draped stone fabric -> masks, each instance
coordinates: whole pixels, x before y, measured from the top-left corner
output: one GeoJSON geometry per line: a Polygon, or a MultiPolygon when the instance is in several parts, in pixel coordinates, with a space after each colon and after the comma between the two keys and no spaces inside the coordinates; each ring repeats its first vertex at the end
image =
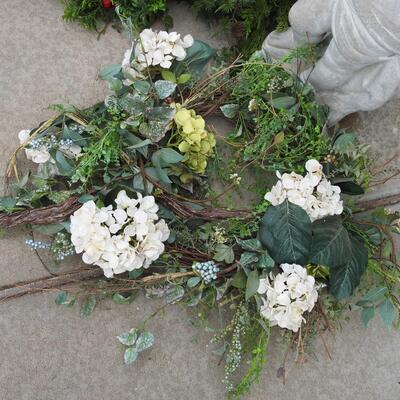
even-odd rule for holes
{"type": "Polygon", "coordinates": [[[267,37],[263,45],[263,51],[274,58],[279,58],[295,47],[308,43],[317,43],[327,37],[331,39],[323,55],[314,66],[301,74],[302,80],[308,80],[316,89],[319,101],[331,107],[330,123],[335,123],[347,115],[355,111],[376,109],[392,98],[400,96],[400,0],[299,0],[292,8],[289,15],[291,27],[288,31],[283,33],[273,32],[267,37]]]}

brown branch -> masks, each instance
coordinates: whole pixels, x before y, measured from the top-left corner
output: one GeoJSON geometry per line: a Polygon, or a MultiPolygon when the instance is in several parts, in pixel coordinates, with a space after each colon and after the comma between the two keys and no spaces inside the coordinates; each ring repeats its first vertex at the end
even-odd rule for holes
{"type": "Polygon", "coordinates": [[[363,210],[363,211],[370,210],[381,207],[390,206],[395,205],[400,202],[400,193],[397,194],[388,196],[376,199],[368,200],[361,201],[357,203],[357,206],[363,210]]]}
{"type": "Polygon", "coordinates": [[[75,196],[62,203],[35,209],[30,209],[10,214],[4,213],[0,213],[0,227],[8,227],[6,228],[14,227],[21,224],[33,224],[40,225],[56,223],[63,221],[81,207],[81,205],[78,201],[79,197],[75,196]]]}

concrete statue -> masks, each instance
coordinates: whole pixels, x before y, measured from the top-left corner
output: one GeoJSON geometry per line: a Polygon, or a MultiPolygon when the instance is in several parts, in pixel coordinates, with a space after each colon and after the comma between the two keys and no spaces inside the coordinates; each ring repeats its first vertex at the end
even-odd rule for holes
{"type": "Polygon", "coordinates": [[[330,42],[322,56],[313,67],[302,72],[301,79],[312,84],[316,91],[320,102],[328,105],[331,109],[330,124],[336,123],[351,112],[372,110],[380,107],[392,98],[400,97],[400,0],[298,0],[290,10],[289,17],[291,28],[285,32],[281,33],[274,31],[264,40],[263,53],[275,58],[280,58],[294,48],[309,43],[318,43],[325,39],[330,42]]]}

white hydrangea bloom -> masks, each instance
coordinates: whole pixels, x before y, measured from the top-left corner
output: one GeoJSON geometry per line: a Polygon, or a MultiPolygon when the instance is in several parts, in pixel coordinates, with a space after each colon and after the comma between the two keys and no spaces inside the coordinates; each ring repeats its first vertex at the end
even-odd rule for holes
{"type": "Polygon", "coordinates": [[[169,69],[175,59],[181,62],[186,56],[186,49],[192,46],[194,42],[193,38],[190,34],[183,37],[176,32],[156,31],[150,29],[145,29],[140,33],[139,38],[125,53],[122,63],[122,69],[126,78],[123,84],[128,85],[132,84],[134,80],[143,78],[141,71],[150,66],[161,66],[162,68],[169,69]],[[133,52],[135,59],[131,60],[133,52]]]}
{"type": "MultiPolygon", "coordinates": [[[[25,149],[25,153],[28,160],[30,160],[35,163],[39,164],[43,164],[47,162],[51,159],[51,156],[48,150],[45,146],[41,146],[41,147],[37,149],[33,149],[27,148],[25,149]]],[[[20,144],[24,144],[29,138],[31,130],[21,130],[18,135],[19,140],[20,144]]]]}
{"type": "Polygon", "coordinates": [[[262,295],[263,304],[260,309],[260,312],[263,317],[269,320],[272,326],[278,325],[279,327],[288,329],[297,332],[304,320],[303,313],[312,310],[318,298],[318,287],[315,283],[314,277],[308,275],[306,269],[299,265],[295,264],[281,264],[281,268],[283,272],[275,276],[270,275],[270,278],[260,279],[258,293],[262,295]]]}
{"type": "Polygon", "coordinates": [[[308,160],[305,165],[307,173],[304,177],[293,172],[289,174],[281,174],[277,171],[278,182],[272,187],[271,191],[267,192],[264,198],[274,206],[281,204],[287,199],[292,203],[297,205],[305,210],[312,221],[320,219],[330,215],[340,215],[343,211],[343,203],[340,197],[341,191],[339,187],[331,184],[325,177],[322,170],[322,165],[316,160],[308,160]]]}
{"type": "Polygon", "coordinates": [[[130,198],[125,191],[120,191],[115,201],[117,205],[116,209],[110,206],[99,209],[92,200],[87,202],[71,216],[71,240],[77,253],[82,253],[82,259],[85,263],[98,265],[102,268],[106,277],[140,268],[148,268],[153,261],[157,260],[164,251],[164,243],[171,233],[164,219],[158,220],[158,207],[153,196],[147,196],[143,197],[140,193],[136,193],[137,199],[130,198]]]}

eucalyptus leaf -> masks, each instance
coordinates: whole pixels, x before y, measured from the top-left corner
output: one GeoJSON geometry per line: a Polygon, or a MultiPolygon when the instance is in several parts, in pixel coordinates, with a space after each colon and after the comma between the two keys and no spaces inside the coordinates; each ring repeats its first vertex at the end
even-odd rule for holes
{"type": "Polygon", "coordinates": [[[121,70],[121,65],[119,64],[116,64],[108,66],[100,71],[99,76],[101,79],[106,80],[107,80],[119,74],[121,70]]]}
{"type": "Polygon", "coordinates": [[[365,327],[367,327],[369,322],[373,318],[375,314],[375,310],[374,307],[367,307],[362,309],[361,316],[362,321],[365,327]]]}
{"type": "Polygon", "coordinates": [[[387,329],[391,328],[397,316],[397,311],[391,299],[387,298],[380,306],[379,309],[380,315],[384,324],[384,325],[387,329]]]}
{"type": "Polygon", "coordinates": [[[261,243],[265,246],[275,262],[279,264],[286,263],[296,263],[301,265],[305,265],[309,256],[312,236],[311,233],[311,222],[306,212],[300,207],[286,200],[281,205],[269,207],[261,221],[259,234],[261,243]]]}
{"type": "Polygon", "coordinates": [[[247,280],[246,287],[246,291],[245,295],[246,301],[250,298],[256,294],[259,286],[259,278],[257,270],[254,270],[249,273],[247,280]]]}
{"type": "Polygon", "coordinates": [[[201,281],[201,277],[197,276],[189,278],[187,282],[187,286],[190,288],[192,288],[198,285],[201,281]]]}

